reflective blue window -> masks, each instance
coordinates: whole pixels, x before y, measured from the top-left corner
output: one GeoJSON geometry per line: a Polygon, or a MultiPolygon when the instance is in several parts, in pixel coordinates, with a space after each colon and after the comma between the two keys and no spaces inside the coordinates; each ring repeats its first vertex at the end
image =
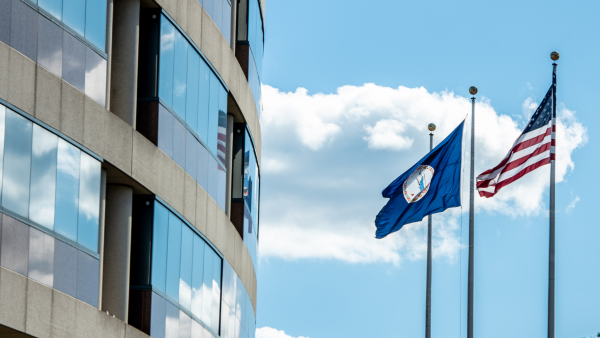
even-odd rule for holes
{"type": "Polygon", "coordinates": [[[198,133],[202,140],[207,141],[208,137],[209,106],[210,100],[210,84],[212,72],[207,64],[201,61],[200,68],[200,72],[199,95],[198,94],[199,101],[198,124],[198,133]]]}
{"type": "Polygon", "coordinates": [[[200,145],[199,147],[198,156],[197,179],[197,183],[201,186],[208,192],[208,183],[209,161],[209,157],[212,158],[212,157],[208,152],[204,146],[200,145]]]}
{"type": "Polygon", "coordinates": [[[186,155],[186,137],[187,131],[185,127],[181,123],[178,119],[174,118],[173,133],[173,153],[172,157],[179,165],[181,167],[185,169],[186,155]]]}
{"type": "MultiPolygon", "coordinates": [[[[86,2],[82,0],[63,0],[63,17],[62,21],[68,26],[81,36],[85,35],[86,2]]],[[[103,10],[106,11],[106,8],[103,10]]],[[[89,0],[94,1],[96,0],[89,0]]]]}
{"type": "Polygon", "coordinates": [[[34,124],[33,129],[31,175],[30,204],[29,217],[31,220],[51,230],[54,230],[56,183],[57,161],[58,137],[52,133],[34,124]]]}
{"type": "Polygon", "coordinates": [[[21,216],[27,218],[29,213],[29,204],[31,157],[32,131],[33,123],[16,113],[9,110],[6,113],[6,125],[4,159],[4,169],[2,193],[2,206],[7,209],[21,216]]]}
{"type": "Polygon", "coordinates": [[[223,274],[221,322],[221,338],[250,338],[254,337],[255,327],[255,319],[254,310],[248,294],[240,279],[227,261],[223,261],[223,274]]]}
{"type": "Polygon", "coordinates": [[[63,1],[61,0],[39,0],[38,5],[47,12],[49,13],[57,19],[60,20],[62,19],[63,5],[63,1]]]}
{"type": "Polygon", "coordinates": [[[244,204],[245,208],[244,213],[244,241],[248,249],[255,267],[257,264],[257,242],[259,210],[259,192],[260,182],[259,169],[249,131],[246,130],[245,138],[244,163],[244,171],[243,192],[244,204]]]}
{"type": "Polygon", "coordinates": [[[204,256],[206,243],[199,237],[195,235],[193,246],[193,260],[192,283],[192,293],[191,312],[200,319],[202,315],[203,280],[204,270],[204,256]]]}
{"type": "Polygon", "coordinates": [[[218,331],[219,323],[220,306],[221,290],[221,258],[214,254],[213,264],[212,283],[212,307],[211,312],[212,316],[211,327],[213,330],[218,331]]]}
{"type": "Polygon", "coordinates": [[[226,149],[226,145],[227,113],[227,93],[224,89],[220,88],[219,93],[219,99],[218,122],[217,147],[217,158],[222,166],[225,166],[226,149]]]}
{"type": "Polygon", "coordinates": [[[100,104],[104,106],[106,97],[107,65],[107,61],[90,48],[86,48],[86,57],[85,80],[85,93],[100,104]]]}
{"type": "Polygon", "coordinates": [[[220,97],[220,93],[221,85],[216,76],[211,72],[210,89],[209,114],[208,127],[208,139],[206,140],[209,148],[213,153],[217,153],[218,129],[219,119],[220,97]]]}
{"type": "Polygon", "coordinates": [[[152,275],[151,280],[153,285],[163,292],[166,292],[166,286],[167,260],[169,220],[169,211],[161,204],[155,201],[154,212],[154,216],[152,250],[152,267],[151,271],[152,275]]]}
{"type": "Polygon", "coordinates": [[[187,101],[186,106],[186,122],[191,129],[198,134],[198,111],[199,107],[198,103],[199,97],[196,93],[199,93],[200,57],[196,50],[190,47],[188,50],[187,62],[188,60],[187,81],[187,92],[189,93],[186,98],[187,101]]]}
{"type": "Polygon", "coordinates": [[[212,249],[206,246],[204,260],[203,301],[203,309],[201,319],[203,322],[212,327],[213,293],[212,289],[213,285],[213,272],[214,258],[215,254],[212,249]]]}
{"type": "Polygon", "coordinates": [[[55,223],[54,231],[74,241],[77,241],[77,226],[79,214],[79,187],[81,151],[64,140],[58,139],[57,164],[56,204],[55,223]]]}
{"type": "Polygon", "coordinates": [[[105,49],[106,28],[107,0],[87,0],[86,7],[85,38],[90,41],[90,42],[104,51],[105,49]]]}
{"type": "MultiPolygon", "coordinates": [[[[0,105],[0,177],[3,177],[3,167],[4,169],[3,162],[5,145],[5,118],[7,109],[2,105],[0,105]]],[[[2,180],[0,180],[0,193],[2,189],[2,180]]]]}
{"type": "Polygon", "coordinates": [[[100,184],[100,162],[94,159],[86,153],[81,152],[80,177],[78,233],[78,237],[77,241],[84,246],[95,252],[99,251],[98,250],[99,212],[100,184]]]}
{"type": "Polygon", "coordinates": [[[175,215],[169,212],[169,225],[168,244],[167,265],[166,294],[174,300],[177,301],[179,297],[180,261],[181,255],[181,246],[182,224],[181,220],[175,215]]]}
{"type": "Polygon", "coordinates": [[[38,27],[37,62],[58,76],[62,78],[63,29],[43,16],[39,15],[38,27]]]}
{"type": "Polygon", "coordinates": [[[194,238],[192,230],[188,226],[183,226],[181,240],[181,262],[180,269],[179,292],[179,302],[186,310],[191,310],[191,302],[192,290],[191,292],[192,278],[193,248],[194,238]]]}
{"type": "Polygon", "coordinates": [[[175,30],[174,70],[173,95],[173,102],[172,106],[176,113],[184,120],[186,119],[186,104],[187,82],[187,68],[188,42],[179,31],[175,30]]]}
{"type": "Polygon", "coordinates": [[[161,16],[160,47],[159,62],[159,97],[167,104],[172,107],[173,105],[173,87],[174,65],[175,51],[174,53],[175,39],[175,27],[170,22],[170,21],[163,16],[161,16]]]}
{"type": "Polygon", "coordinates": [[[185,146],[186,154],[186,165],[185,170],[193,179],[197,181],[197,165],[198,147],[203,147],[199,143],[197,139],[188,131],[186,131],[186,148],[185,146]]]}

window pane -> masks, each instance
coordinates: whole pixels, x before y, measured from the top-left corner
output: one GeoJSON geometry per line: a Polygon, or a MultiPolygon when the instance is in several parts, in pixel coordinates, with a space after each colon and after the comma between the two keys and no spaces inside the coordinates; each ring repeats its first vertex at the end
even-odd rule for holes
{"type": "Polygon", "coordinates": [[[106,21],[107,7],[106,0],[87,0],[86,7],[85,38],[103,51],[105,51],[106,21]]]}
{"type": "Polygon", "coordinates": [[[4,214],[2,224],[2,241],[0,258],[1,257],[0,265],[20,274],[27,276],[28,271],[29,237],[29,226],[11,217],[4,214]]]}
{"type": "Polygon", "coordinates": [[[216,200],[219,206],[224,210],[225,210],[226,193],[226,173],[222,167],[220,166],[222,165],[217,165],[218,167],[217,176],[218,180],[217,185],[217,198],[216,200]]]}
{"type": "Polygon", "coordinates": [[[219,323],[220,303],[221,293],[220,289],[221,285],[221,258],[215,254],[214,257],[213,276],[213,285],[212,289],[213,293],[212,300],[212,329],[218,332],[219,323]]]}
{"type": "Polygon", "coordinates": [[[187,77],[187,92],[186,101],[187,99],[186,108],[186,122],[191,129],[197,133],[198,133],[198,100],[199,98],[197,94],[199,90],[200,62],[200,56],[193,47],[189,47],[187,60],[188,64],[187,77]]]}
{"type": "Polygon", "coordinates": [[[54,269],[54,288],[71,296],[76,297],[77,281],[77,254],[78,250],[67,244],[57,239],[55,242],[54,269]]]}
{"type": "Polygon", "coordinates": [[[168,105],[172,107],[173,105],[173,83],[174,53],[175,27],[163,16],[161,16],[161,30],[159,62],[159,97],[168,105]]]}
{"type": "Polygon", "coordinates": [[[174,118],[172,114],[159,103],[159,110],[158,143],[158,147],[166,153],[169,157],[173,158],[173,132],[174,118]]]}
{"type": "Polygon", "coordinates": [[[213,17],[214,9],[214,1],[216,0],[201,0],[203,1],[202,4],[207,13],[211,18],[213,17]]]}
{"type": "Polygon", "coordinates": [[[213,277],[214,259],[215,254],[211,247],[207,245],[205,247],[204,263],[203,294],[203,310],[201,320],[205,323],[210,326],[212,322],[212,306],[213,302],[212,297],[213,277]]]}
{"type": "Polygon", "coordinates": [[[81,244],[95,252],[99,251],[98,250],[99,212],[100,198],[100,181],[101,167],[100,162],[85,153],[81,152],[80,180],[79,201],[78,236],[77,241],[81,244]]]}
{"type": "Polygon", "coordinates": [[[12,1],[11,26],[11,38],[10,45],[15,49],[34,61],[36,61],[37,47],[37,31],[38,13],[21,1],[12,1]]]}
{"type": "Polygon", "coordinates": [[[3,167],[3,163],[5,143],[5,122],[6,108],[2,105],[0,103],[0,192],[2,187],[3,167]]]}
{"type": "Polygon", "coordinates": [[[37,125],[33,125],[33,132],[32,154],[31,177],[31,185],[29,219],[51,230],[54,230],[56,183],[57,157],[58,137],[50,132],[37,125]]]}
{"type": "Polygon", "coordinates": [[[172,157],[174,161],[178,163],[181,167],[185,169],[185,157],[186,153],[185,148],[187,130],[181,123],[178,119],[174,118],[173,137],[173,155],[172,157]]]}
{"type": "Polygon", "coordinates": [[[11,31],[10,27],[11,21],[11,0],[0,0],[0,41],[4,42],[5,44],[10,45],[10,39],[11,31]]]}
{"type": "Polygon", "coordinates": [[[197,149],[200,145],[196,138],[188,131],[186,129],[186,162],[185,160],[186,166],[185,170],[195,181],[197,176],[197,161],[198,151],[197,149]]]}
{"type": "Polygon", "coordinates": [[[204,261],[205,243],[199,236],[195,236],[193,246],[193,258],[192,281],[192,294],[191,311],[196,317],[201,318],[202,316],[202,303],[203,289],[204,261]]]}
{"type": "Polygon", "coordinates": [[[196,236],[188,226],[183,225],[182,229],[181,244],[181,260],[180,269],[179,292],[179,304],[188,310],[191,310],[191,299],[192,271],[193,249],[193,241],[196,236]]]}
{"type": "Polygon", "coordinates": [[[4,171],[2,193],[2,206],[17,214],[27,218],[29,209],[29,192],[31,160],[32,122],[14,112],[6,110],[6,132],[4,162],[4,171]]]}
{"type": "Polygon", "coordinates": [[[78,250],[77,258],[78,256],[77,269],[77,298],[97,308],[98,299],[99,275],[99,260],[81,251],[78,250]]]}
{"type": "Polygon", "coordinates": [[[180,118],[185,121],[186,115],[187,70],[188,42],[179,31],[175,31],[175,51],[174,74],[173,97],[173,108],[180,118]]]}
{"type": "MultiPolygon", "coordinates": [[[[86,46],[80,41],[65,31],[63,31],[63,56],[62,75],[63,79],[83,92],[85,92],[85,72],[86,46]]],[[[66,2],[71,0],[65,0],[66,2]]]]}
{"type": "Polygon", "coordinates": [[[107,69],[107,61],[90,48],[86,46],[86,60],[85,83],[85,93],[101,105],[105,106],[107,69]]]}
{"type": "Polygon", "coordinates": [[[200,73],[199,80],[200,78],[198,100],[199,98],[198,123],[198,133],[200,137],[204,142],[208,142],[208,130],[209,116],[210,94],[210,86],[211,76],[212,72],[207,64],[202,59],[200,62],[200,73]]]}
{"type": "Polygon", "coordinates": [[[180,311],[179,326],[179,334],[178,338],[191,338],[191,333],[192,319],[182,311],[180,311]]]}
{"type": "Polygon", "coordinates": [[[151,307],[150,335],[155,338],[164,338],[166,329],[165,325],[166,323],[166,313],[167,301],[162,297],[153,292],[152,294],[151,307]]]}
{"type": "Polygon", "coordinates": [[[54,231],[74,241],[77,241],[77,228],[79,213],[79,185],[80,171],[81,151],[64,140],[60,139],[58,141],[56,197],[56,211],[55,216],[54,231]]]}
{"type": "Polygon", "coordinates": [[[231,26],[231,6],[230,2],[226,0],[222,0],[223,12],[223,19],[222,32],[228,44],[230,44],[231,26]]]}
{"type": "Polygon", "coordinates": [[[62,13],[63,7],[62,0],[38,0],[38,4],[40,7],[60,21],[62,18],[62,13]]]}
{"type": "Polygon", "coordinates": [[[211,71],[210,90],[209,115],[208,130],[208,138],[206,141],[210,150],[216,154],[217,152],[218,124],[219,122],[219,115],[220,93],[221,85],[219,81],[215,75],[211,71]]]}
{"type": "Polygon", "coordinates": [[[85,14],[85,10],[86,4],[85,0],[63,0],[63,23],[67,25],[81,36],[84,37],[85,14]]]}
{"type": "Polygon", "coordinates": [[[39,20],[37,62],[58,76],[62,78],[62,64],[63,30],[57,25],[44,17],[45,16],[39,15],[39,20]]]}
{"type": "Polygon", "coordinates": [[[33,228],[30,228],[29,259],[29,271],[28,276],[33,279],[39,282],[47,285],[51,287],[53,286],[54,272],[54,255],[55,241],[53,237],[33,228]]]}
{"type": "Polygon", "coordinates": [[[225,166],[226,146],[227,112],[227,93],[222,86],[219,89],[219,100],[218,123],[217,148],[216,154],[219,161],[221,165],[225,166]]]}
{"type": "Polygon", "coordinates": [[[213,12],[211,13],[211,17],[221,32],[223,31],[223,8],[221,2],[227,0],[212,0],[214,1],[213,6],[213,12]]]}
{"type": "Polygon", "coordinates": [[[168,245],[166,289],[166,294],[176,302],[179,298],[180,261],[181,255],[181,244],[182,222],[178,217],[171,213],[169,213],[169,226],[168,245]]]}
{"type": "Polygon", "coordinates": [[[180,310],[176,307],[170,303],[167,303],[166,315],[166,331],[165,338],[179,338],[179,314],[180,310]]]}
{"type": "Polygon", "coordinates": [[[159,290],[166,293],[166,279],[168,231],[169,213],[163,205],[155,201],[154,206],[153,240],[152,245],[152,285],[159,289],[159,290]]]}
{"type": "Polygon", "coordinates": [[[192,321],[192,328],[191,337],[193,338],[210,338],[207,336],[205,337],[204,334],[204,328],[197,322],[193,320],[192,321]]]}
{"type": "Polygon", "coordinates": [[[197,171],[198,169],[197,180],[198,184],[203,187],[208,192],[208,179],[209,153],[201,143],[198,148],[198,160],[197,171]]]}
{"type": "Polygon", "coordinates": [[[218,186],[218,165],[216,161],[212,155],[208,155],[208,187],[207,191],[210,196],[217,202],[218,186]]]}

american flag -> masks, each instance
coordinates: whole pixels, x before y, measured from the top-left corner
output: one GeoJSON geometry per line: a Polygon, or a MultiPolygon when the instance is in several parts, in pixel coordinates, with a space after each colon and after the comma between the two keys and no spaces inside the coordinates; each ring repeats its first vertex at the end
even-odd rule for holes
{"type": "Polygon", "coordinates": [[[555,160],[555,144],[556,122],[555,99],[556,101],[556,75],[554,72],[552,85],[545,97],[533,115],[522,133],[504,159],[495,167],[484,172],[477,177],[477,186],[480,196],[489,198],[494,196],[505,186],[517,180],[532,171],[555,160]]]}

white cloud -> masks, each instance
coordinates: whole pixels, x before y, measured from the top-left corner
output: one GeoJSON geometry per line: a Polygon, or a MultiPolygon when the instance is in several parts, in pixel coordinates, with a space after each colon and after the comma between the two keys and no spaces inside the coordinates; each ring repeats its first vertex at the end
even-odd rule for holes
{"type": "Polygon", "coordinates": [[[256,338],[310,338],[308,337],[301,336],[295,337],[291,337],[293,336],[288,335],[283,331],[268,327],[263,327],[261,328],[257,328],[256,331],[256,338]]]}
{"type": "MultiPolygon", "coordinates": [[[[263,141],[263,174],[261,178],[261,215],[260,258],[278,257],[286,259],[333,259],[356,263],[383,262],[399,263],[404,259],[419,259],[426,256],[426,222],[413,223],[383,240],[374,239],[374,217],[388,200],[381,198],[381,190],[429,151],[428,123],[437,124],[433,144],[440,142],[471,112],[471,100],[448,92],[430,93],[424,88],[390,88],[367,84],[362,86],[343,86],[334,94],[310,94],[302,87],[293,92],[282,92],[267,85],[263,86],[264,109],[261,118],[263,141]]],[[[489,100],[483,98],[476,102],[476,175],[494,166],[504,157],[521,131],[518,119],[496,113],[489,100]]],[[[546,166],[503,189],[496,197],[489,199],[476,197],[476,210],[519,217],[534,216],[545,210],[544,195],[549,185],[549,166],[546,166]]],[[[455,209],[434,216],[434,256],[455,259],[460,245],[458,230],[461,224],[461,212],[468,211],[468,180],[469,156],[465,155],[463,182],[463,209],[455,209]]],[[[575,117],[575,113],[560,105],[557,129],[557,182],[563,181],[568,173],[574,170],[573,151],[587,142],[587,131],[575,117]]],[[[538,105],[531,98],[523,103],[521,116],[527,116],[538,105]]],[[[465,133],[465,150],[470,139],[470,116],[465,133]]]]}
{"type": "Polygon", "coordinates": [[[571,202],[565,209],[566,213],[569,214],[572,212],[576,205],[580,200],[579,196],[575,196],[575,197],[571,202]]]}

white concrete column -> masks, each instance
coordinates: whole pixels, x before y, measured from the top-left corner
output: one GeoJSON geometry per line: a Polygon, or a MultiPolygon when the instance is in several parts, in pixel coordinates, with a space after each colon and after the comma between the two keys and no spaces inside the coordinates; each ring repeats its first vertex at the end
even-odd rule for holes
{"type": "Polygon", "coordinates": [[[106,218],[104,244],[102,311],[107,311],[112,315],[126,323],[128,318],[129,288],[132,221],[133,190],[130,186],[108,184],[106,188],[106,218]]]}

